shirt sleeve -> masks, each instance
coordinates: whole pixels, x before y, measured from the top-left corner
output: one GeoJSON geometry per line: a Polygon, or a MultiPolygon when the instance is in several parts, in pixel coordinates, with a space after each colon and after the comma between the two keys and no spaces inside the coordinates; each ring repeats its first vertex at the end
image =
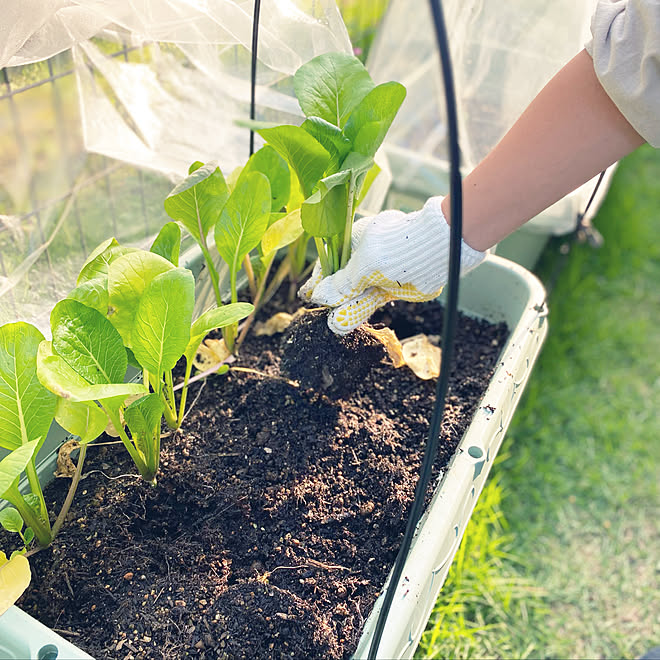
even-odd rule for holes
{"type": "Polygon", "coordinates": [[[652,146],[660,148],[660,0],[599,0],[591,22],[592,39],[585,46],[593,61],[596,74],[604,89],[635,130],[652,146]]]}

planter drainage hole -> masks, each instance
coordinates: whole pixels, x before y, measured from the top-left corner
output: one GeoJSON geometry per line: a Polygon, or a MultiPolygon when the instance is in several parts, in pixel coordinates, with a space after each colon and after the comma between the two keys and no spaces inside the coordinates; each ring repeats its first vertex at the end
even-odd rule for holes
{"type": "Polygon", "coordinates": [[[41,648],[38,652],[37,656],[37,660],[56,660],[59,656],[59,651],[57,646],[53,644],[47,644],[41,648]]]}
{"type": "Polygon", "coordinates": [[[482,457],[483,455],[483,450],[480,448],[476,446],[471,446],[468,450],[468,454],[473,458],[478,459],[482,457]]]}

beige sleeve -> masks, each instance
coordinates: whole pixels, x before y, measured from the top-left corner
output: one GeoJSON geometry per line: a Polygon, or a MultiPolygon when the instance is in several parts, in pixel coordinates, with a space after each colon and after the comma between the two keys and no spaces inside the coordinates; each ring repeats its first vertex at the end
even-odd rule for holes
{"type": "Polygon", "coordinates": [[[653,147],[660,147],[660,0],[599,0],[591,22],[592,39],[585,46],[593,61],[596,74],[604,89],[635,130],[653,147]]]}

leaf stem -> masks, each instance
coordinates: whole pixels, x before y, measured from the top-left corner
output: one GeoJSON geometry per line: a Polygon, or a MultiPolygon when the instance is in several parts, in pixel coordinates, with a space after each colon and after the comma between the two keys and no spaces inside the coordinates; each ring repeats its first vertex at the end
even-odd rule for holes
{"type": "Polygon", "coordinates": [[[17,481],[4,493],[3,498],[10,502],[16,508],[27,525],[32,528],[40,546],[44,547],[48,547],[52,541],[53,537],[50,527],[50,523],[45,523],[38,517],[27,503],[17,487],[17,481]]]}
{"type": "Polygon", "coordinates": [[[347,212],[345,225],[343,246],[341,256],[340,268],[345,267],[350,257],[352,232],[353,216],[356,188],[356,178],[355,173],[352,169],[351,172],[349,182],[347,212]]]}
{"type": "Polygon", "coordinates": [[[188,390],[188,384],[192,370],[193,364],[193,360],[186,360],[186,366],[182,390],[180,398],[178,418],[177,419],[177,428],[180,428],[182,424],[185,412],[185,407],[187,398],[188,390]]]}
{"type": "Polygon", "coordinates": [[[81,478],[83,466],[87,448],[87,444],[82,444],[80,447],[76,469],[73,476],[64,502],[52,529],[52,538],[55,538],[59,531],[65,520],[75,495],[79,483],[81,478]]]}
{"type": "Polygon", "coordinates": [[[332,274],[332,270],[325,247],[323,240],[319,237],[314,237],[315,242],[319,258],[321,264],[322,274],[323,277],[326,277],[332,274]]]}
{"type": "Polygon", "coordinates": [[[217,306],[220,307],[223,305],[222,298],[219,286],[219,275],[214,265],[208,249],[204,241],[200,242],[200,247],[202,252],[208,269],[215,295],[217,306]]]}
{"type": "Polygon", "coordinates": [[[257,286],[255,276],[250,257],[249,252],[244,258],[243,263],[243,267],[245,271],[247,277],[250,293],[253,303],[256,298],[257,292],[257,286]]]}
{"type": "Polygon", "coordinates": [[[43,520],[50,533],[50,524],[47,506],[45,500],[40,482],[37,473],[34,458],[26,465],[26,473],[31,490],[39,499],[41,517],[43,520]]]}
{"type": "Polygon", "coordinates": [[[133,443],[128,437],[122,425],[118,414],[106,407],[102,405],[101,406],[113,424],[122,442],[133,460],[141,475],[148,481],[146,475],[148,471],[146,466],[133,443]]]}

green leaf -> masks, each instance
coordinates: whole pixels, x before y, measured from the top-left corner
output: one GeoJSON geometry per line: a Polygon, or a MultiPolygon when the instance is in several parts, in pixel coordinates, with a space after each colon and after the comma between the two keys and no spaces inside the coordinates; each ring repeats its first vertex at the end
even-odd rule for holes
{"type": "Polygon", "coordinates": [[[188,363],[192,360],[201,342],[209,331],[213,329],[226,327],[235,323],[246,317],[254,311],[254,306],[249,303],[240,302],[225,305],[221,307],[208,310],[199,317],[192,325],[189,342],[185,350],[184,354],[188,363]]]}
{"type": "Polygon", "coordinates": [[[24,322],[16,322],[0,326],[0,446],[10,451],[36,438],[45,439],[54,416],[56,401],[56,397],[39,382],[37,375],[37,357],[39,346],[44,337],[36,327],[24,322]]]}
{"type": "Polygon", "coordinates": [[[259,172],[265,175],[268,179],[270,184],[271,198],[271,210],[277,212],[286,206],[289,199],[291,188],[291,177],[289,167],[287,163],[277,152],[273,147],[266,145],[251,156],[246,165],[242,170],[242,174],[246,174],[250,172],[259,172]]]}
{"type": "Polygon", "coordinates": [[[379,148],[407,94],[404,86],[395,82],[388,82],[377,86],[367,94],[351,114],[344,129],[344,133],[351,142],[353,151],[369,156],[373,156],[379,148]]]}
{"type": "Polygon", "coordinates": [[[22,517],[16,509],[12,507],[6,507],[0,511],[0,525],[9,532],[18,533],[22,531],[24,523],[22,517]]]}
{"type": "Polygon", "coordinates": [[[0,462],[0,497],[4,498],[8,490],[17,483],[20,476],[30,462],[37,451],[40,443],[40,439],[36,439],[15,449],[0,462]]]}
{"type": "Polygon", "coordinates": [[[105,316],[108,314],[108,284],[107,277],[99,277],[85,281],[68,293],[67,298],[78,301],[89,307],[95,309],[105,316]]]}
{"type": "Polygon", "coordinates": [[[75,402],[60,398],[56,409],[55,420],[67,431],[79,437],[81,444],[86,444],[93,441],[102,434],[108,423],[108,418],[104,411],[94,402],[75,402]]]}
{"type": "Polygon", "coordinates": [[[31,527],[27,527],[24,532],[23,534],[24,538],[24,542],[26,546],[29,545],[34,538],[35,534],[33,529],[31,527]]]}
{"type": "Polygon", "coordinates": [[[243,259],[252,249],[258,245],[268,225],[271,208],[270,186],[267,178],[262,173],[252,172],[241,176],[221,214],[215,229],[215,239],[216,247],[220,255],[230,268],[230,272],[235,274],[240,268],[243,259]]]}
{"type": "Polygon", "coordinates": [[[111,263],[119,257],[137,250],[137,248],[126,247],[122,246],[113,238],[105,241],[95,248],[89,256],[83,266],[77,280],[77,286],[89,280],[106,277],[108,273],[108,268],[111,263]]]}
{"type": "Polygon", "coordinates": [[[164,371],[172,369],[185,350],[190,338],[190,332],[194,302],[194,277],[188,269],[178,268],[161,274],[154,278],[145,290],[138,307],[133,334],[133,350],[136,358],[143,368],[159,377],[164,371]]]}
{"type": "Polygon", "coordinates": [[[335,171],[339,170],[341,163],[351,148],[351,142],[344,135],[340,128],[319,117],[310,117],[303,122],[301,127],[309,133],[313,137],[327,150],[331,157],[331,162],[327,169],[331,171],[335,171]]]}
{"type": "Polygon", "coordinates": [[[61,397],[73,401],[102,401],[115,397],[126,397],[131,395],[144,393],[146,389],[143,384],[131,383],[101,384],[94,385],[89,383],[75,371],[71,367],[64,359],[52,351],[51,342],[42,341],[40,345],[37,360],[37,373],[40,381],[48,390],[61,397]]]}
{"type": "Polygon", "coordinates": [[[131,403],[124,411],[124,418],[131,432],[134,442],[143,455],[153,460],[158,438],[159,427],[161,422],[161,417],[164,410],[164,405],[157,394],[151,393],[131,403]]]}
{"type": "Polygon", "coordinates": [[[291,166],[296,174],[305,197],[309,196],[317,182],[323,175],[331,160],[330,155],[326,149],[304,129],[298,126],[288,125],[282,125],[274,128],[258,130],[258,132],[291,166]]]}
{"type": "Polygon", "coordinates": [[[26,493],[23,497],[26,503],[34,512],[36,516],[41,516],[41,503],[39,497],[36,493],[26,493]]]}
{"type": "Polygon", "coordinates": [[[266,255],[287,245],[298,239],[303,234],[303,228],[301,222],[301,210],[297,209],[279,219],[268,227],[261,240],[262,252],[266,255]]]}
{"type": "Polygon", "coordinates": [[[119,332],[127,348],[132,348],[131,334],[134,326],[135,316],[142,294],[150,282],[158,275],[174,268],[169,261],[158,255],[141,250],[120,258],[113,262],[110,266],[108,274],[109,307],[108,318],[119,332]]]}
{"type": "Polygon", "coordinates": [[[174,266],[178,266],[181,242],[181,230],[179,226],[176,222],[167,222],[161,229],[150,248],[150,252],[158,255],[170,261],[174,266]]]}
{"type": "Polygon", "coordinates": [[[361,184],[358,188],[359,193],[355,204],[355,208],[359,207],[365,198],[371,186],[381,171],[381,169],[378,164],[374,163],[365,176],[361,184]]]}
{"type": "Polygon", "coordinates": [[[96,310],[86,306],[78,301],[65,299],[59,302],[51,311],[52,348],[61,357],[81,376],[90,384],[122,383],[126,374],[127,364],[127,356],[121,336],[109,320],[96,310]]]}
{"type": "Polygon", "coordinates": [[[223,175],[216,162],[212,162],[197,168],[175,187],[164,201],[165,210],[172,219],[181,222],[198,243],[205,243],[207,235],[217,221],[219,215],[229,195],[228,189],[223,175]]]}
{"type": "Polygon", "coordinates": [[[341,53],[326,53],[315,58],[300,67],[293,76],[294,89],[302,110],[306,116],[317,116],[342,129],[353,109],[375,85],[362,63],[354,56],[341,53]]]}
{"type": "Polygon", "coordinates": [[[335,185],[324,194],[320,189],[302,204],[301,211],[301,219],[304,230],[314,237],[321,237],[328,238],[332,236],[341,234],[345,226],[348,200],[348,182],[341,185],[335,185]]]}

